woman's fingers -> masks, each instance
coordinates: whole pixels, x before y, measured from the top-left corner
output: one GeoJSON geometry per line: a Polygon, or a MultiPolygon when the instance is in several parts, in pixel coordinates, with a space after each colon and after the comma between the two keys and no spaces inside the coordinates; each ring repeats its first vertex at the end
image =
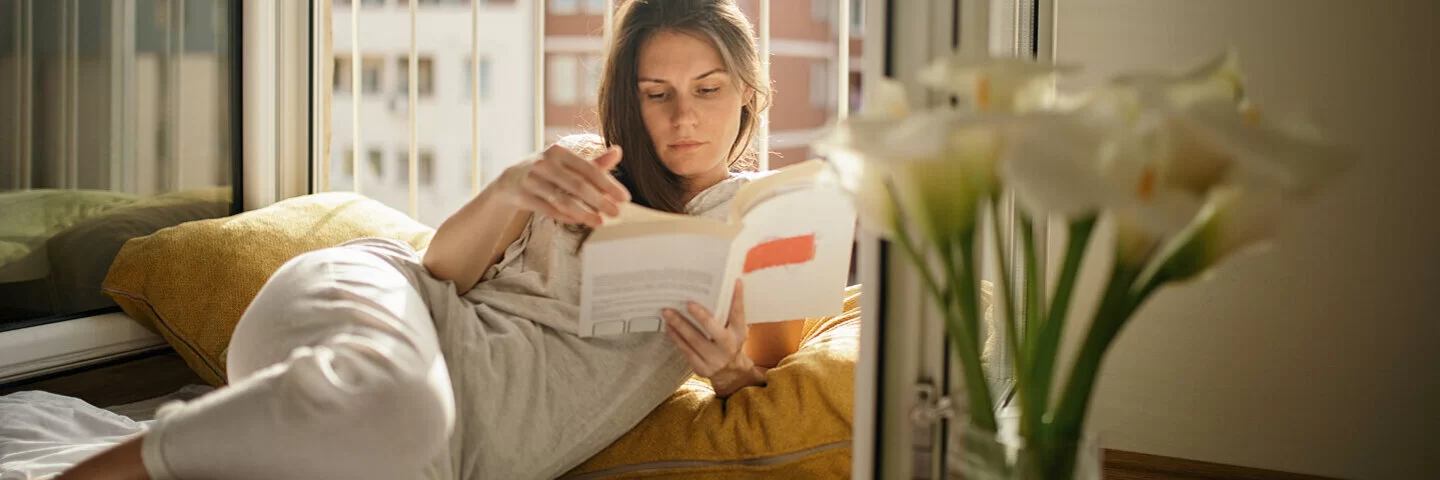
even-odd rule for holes
{"type": "Polygon", "coordinates": [[[703,376],[708,376],[714,373],[703,357],[674,329],[667,329],[666,334],[677,346],[695,371],[697,373],[703,376]]]}
{"type": "Polygon", "coordinates": [[[562,187],[541,177],[533,171],[521,181],[523,197],[533,197],[551,208],[536,210],[549,216],[572,223],[581,223],[593,226],[600,225],[601,218],[572,197],[561,191],[562,187]],[[559,215],[552,214],[559,211],[559,215]]]}
{"type": "Polygon", "coordinates": [[[723,365],[726,357],[718,342],[712,340],[680,316],[680,312],[672,309],[662,309],[662,316],[666,322],[667,330],[673,330],[693,348],[703,358],[707,361],[707,365],[723,365]]]}
{"type": "Polygon", "coordinates": [[[571,214],[558,208],[546,199],[528,191],[524,191],[519,194],[519,200],[521,208],[552,218],[568,223],[578,224],[587,223],[586,219],[571,214]]]}
{"type": "Polygon", "coordinates": [[[621,202],[627,202],[631,200],[631,196],[627,189],[609,172],[621,162],[623,151],[617,146],[613,146],[591,162],[585,162],[585,170],[590,172],[588,176],[605,192],[621,202]]]}
{"type": "Polygon", "coordinates": [[[732,346],[730,335],[720,323],[718,319],[714,318],[707,309],[695,302],[688,302],[686,307],[692,318],[696,319],[707,331],[708,335],[713,339],[713,343],[717,344],[727,351],[732,346]]]}
{"type": "Polygon", "coordinates": [[[546,151],[543,157],[536,162],[533,172],[553,184],[557,185],[564,190],[555,193],[577,197],[589,209],[611,215],[619,215],[618,204],[615,200],[605,197],[598,186],[583,174],[571,166],[574,162],[583,162],[563,147],[552,147],[546,151]]]}

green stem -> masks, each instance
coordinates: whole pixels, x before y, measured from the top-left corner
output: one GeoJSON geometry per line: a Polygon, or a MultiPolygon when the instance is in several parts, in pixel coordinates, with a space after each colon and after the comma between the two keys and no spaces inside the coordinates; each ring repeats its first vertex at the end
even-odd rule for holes
{"type": "MultiPolygon", "coordinates": [[[[999,215],[1000,211],[998,196],[991,198],[991,232],[996,257],[999,264],[999,297],[992,300],[992,305],[999,305],[1004,313],[1005,334],[1016,381],[1016,393],[1023,403],[1026,396],[1025,385],[1020,380],[1027,367],[1026,359],[1019,347],[1019,328],[1016,323],[1015,317],[1010,272],[1012,265],[1011,259],[1006,255],[1001,241],[999,215]]],[[[1022,410],[1022,416],[1030,414],[1022,410]]]]}
{"type": "Polygon", "coordinates": [[[1082,431],[1085,415],[1097,375],[1105,353],[1134,310],[1136,304],[1128,291],[1139,272],[1135,269],[1126,267],[1117,262],[1112,269],[1111,276],[1092,324],[1081,347],[1069,376],[1066,388],[1051,422],[1051,441],[1078,439],[1082,431]]]}
{"type": "Polygon", "coordinates": [[[953,246],[940,246],[942,260],[955,296],[956,306],[946,315],[947,327],[954,342],[966,383],[971,415],[970,421],[979,427],[995,433],[997,429],[989,387],[981,364],[978,350],[977,287],[975,279],[973,244],[976,232],[972,229],[959,235],[960,262],[965,265],[958,269],[953,246]]]}
{"type": "Polygon", "coordinates": [[[1022,424],[1022,432],[1035,433],[1041,426],[1038,422],[1044,412],[1048,410],[1060,340],[1063,331],[1076,277],[1097,220],[1094,214],[1069,223],[1067,247],[1053,301],[1049,308],[1047,317],[1040,329],[1030,359],[1031,370],[1027,372],[1026,379],[1031,396],[1024,408],[1040,413],[1032,417],[1022,417],[1022,421],[1027,419],[1035,422],[1028,425],[1022,424]]]}
{"type": "Polygon", "coordinates": [[[1039,330],[1042,325],[1044,299],[1041,293],[1040,282],[1041,276],[1037,269],[1037,258],[1032,220],[1023,210],[1017,209],[1016,215],[1018,219],[1020,235],[1023,249],[1023,257],[1025,268],[1025,296],[1026,306],[1024,314],[1026,334],[1023,340],[1025,346],[1024,355],[1028,358],[1034,358],[1034,354],[1039,330]]]}
{"type": "MultiPolygon", "coordinates": [[[[956,318],[960,308],[948,300],[949,297],[932,276],[923,257],[897,215],[894,228],[898,242],[920,274],[931,296],[941,308],[946,324],[946,329],[959,356],[969,401],[970,421],[979,427],[995,432],[996,425],[987,383],[979,363],[979,358],[972,335],[968,335],[964,328],[964,322],[956,318]]],[[[961,288],[965,283],[955,283],[952,290],[958,293],[957,297],[969,297],[973,305],[973,281],[970,288],[961,288]]],[[[949,249],[943,246],[939,249],[945,258],[947,272],[954,270],[949,249]]],[[[892,187],[889,196],[898,213],[900,206],[892,187]]],[[[962,298],[958,300],[962,305],[966,302],[962,298]]]]}

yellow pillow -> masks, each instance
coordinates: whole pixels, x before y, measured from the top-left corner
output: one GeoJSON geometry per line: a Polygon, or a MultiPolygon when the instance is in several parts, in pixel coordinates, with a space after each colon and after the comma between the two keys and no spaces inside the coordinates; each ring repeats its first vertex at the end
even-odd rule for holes
{"type": "Polygon", "coordinates": [[[267,207],[228,217],[188,222],[127,241],[111,265],[101,289],[129,315],[167,340],[199,376],[216,387],[225,383],[225,351],[237,321],[271,274],[288,260],[304,252],[329,247],[360,237],[383,237],[407,241],[418,249],[427,246],[434,230],[377,201],[350,192],[334,192],[291,198],[267,207]]]}
{"type": "Polygon", "coordinates": [[[606,449],[567,474],[566,478],[665,478],[710,479],[755,477],[774,478],[846,478],[850,477],[854,389],[854,366],[858,359],[860,326],[859,285],[847,288],[844,313],[834,317],[807,319],[800,349],[768,372],[767,385],[761,388],[745,388],[724,401],[716,398],[710,385],[692,378],[637,426],[606,449]]]}

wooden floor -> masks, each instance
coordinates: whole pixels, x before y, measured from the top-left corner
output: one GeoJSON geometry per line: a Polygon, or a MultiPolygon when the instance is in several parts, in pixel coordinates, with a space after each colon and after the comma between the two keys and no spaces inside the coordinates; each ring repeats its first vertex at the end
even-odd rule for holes
{"type": "MultiPolygon", "coordinates": [[[[173,351],[168,350],[87,368],[80,371],[46,377],[9,385],[0,385],[0,395],[27,390],[41,390],[79,398],[97,406],[104,407],[133,402],[174,392],[185,385],[204,384],[173,351]]],[[[1104,453],[1104,478],[1120,480],[1186,479],[1240,479],[1275,480],[1318,479],[1323,477],[1310,476],[1108,449],[1104,453]]]]}

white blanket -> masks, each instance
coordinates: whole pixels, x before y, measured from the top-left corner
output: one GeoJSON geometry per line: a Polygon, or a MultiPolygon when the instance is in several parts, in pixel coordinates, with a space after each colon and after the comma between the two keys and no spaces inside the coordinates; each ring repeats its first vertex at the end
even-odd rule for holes
{"type": "Polygon", "coordinates": [[[158,406],[171,400],[194,398],[210,390],[209,386],[187,386],[179,391],[163,397],[102,409],[76,398],[37,391],[18,392],[0,397],[0,480],[35,480],[52,478],[72,466],[144,431],[158,406]]]}

